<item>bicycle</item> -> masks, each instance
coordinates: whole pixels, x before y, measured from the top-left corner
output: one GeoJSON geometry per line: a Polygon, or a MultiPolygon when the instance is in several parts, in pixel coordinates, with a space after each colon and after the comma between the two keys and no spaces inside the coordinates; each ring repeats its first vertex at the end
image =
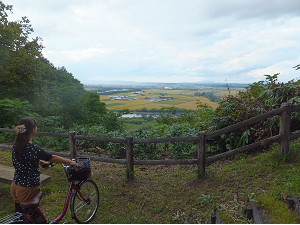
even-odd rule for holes
{"type": "MultiPolygon", "coordinates": [[[[17,212],[1,219],[0,220],[0,224],[9,223],[46,223],[55,224],[59,222],[65,215],[67,211],[69,203],[70,201],[70,205],[71,217],[78,223],[89,223],[94,217],[96,213],[99,206],[99,192],[98,188],[96,184],[92,179],[88,179],[91,175],[90,161],[89,158],[77,158],[78,168],[62,165],[69,182],[69,187],[66,198],[63,210],[59,216],[50,222],[49,223],[43,213],[39,207],[39,203],[42,195],[41,191],[38,195],[31,199],[20,203],[21,212],[17,212]]],[[[55,165],[50,163],[50,167],[55,165]]]]}

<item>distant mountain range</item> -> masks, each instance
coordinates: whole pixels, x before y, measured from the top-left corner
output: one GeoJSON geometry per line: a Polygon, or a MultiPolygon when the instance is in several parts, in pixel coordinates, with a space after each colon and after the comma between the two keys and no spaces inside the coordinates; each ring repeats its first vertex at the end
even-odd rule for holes
{"type": "Polygon", "coordinates": [[[205,81],[191,82],[172,83],[156,82],[146,82],[126,81],[93,81],[85,82],[84,85],[85,86],[132,86],[136,87],[141,86],[163,86],[167,87],[182,86],[195,86],[216,87],[232,87],[239,88],[239,87],[243,88],[249,85],[247,84],[249,83],[235,83],[217,82],[206,80],[205,81]]]}

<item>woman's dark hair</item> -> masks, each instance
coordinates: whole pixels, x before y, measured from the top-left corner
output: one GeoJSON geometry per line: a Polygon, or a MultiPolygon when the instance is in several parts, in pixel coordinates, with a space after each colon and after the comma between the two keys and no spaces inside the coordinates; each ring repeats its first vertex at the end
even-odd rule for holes
{"type": "Polygon", "coordinates": [[[19,126],[16,127],[17,135],[16,139],[15,140],[14,148],[16,155],[17,160],[21,162],[22,160],[23,162],[23,154],[26,146],[29,142],[30,137],[34,128],[37,127],[37,121],[34,119],[29,117],[25,117],[19,121],[19,126]],[[21,129],[19,128],[20,126],[21,128],[21,129]]]}

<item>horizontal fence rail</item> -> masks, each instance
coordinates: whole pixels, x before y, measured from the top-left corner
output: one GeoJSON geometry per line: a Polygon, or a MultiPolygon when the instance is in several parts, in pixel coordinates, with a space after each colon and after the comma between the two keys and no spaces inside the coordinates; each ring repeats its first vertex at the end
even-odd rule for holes
{"type": "MultiPolygon", "coordinates": [[[[286,154],[289,150],[289,141],[300,137],[300,129],[294,132],[290,132],[291,113],[294,112],[300,111],[300,104],[292,105],[287,103],[283,103],[280,108],[274,110],[253,118],[248,119],[235,124],[207,134],[204,132],[199,132],[198,136],[176,137],[141,139],[139,140],[132,137],[120,138],[106,138],[94,136],[90,136],[76,135],[74,131],[68,134],[45,132],[37,131],[37,136],[43,136],[63,138],[68,138],[70,151],[69,153],[63,152],[50,151],[50,153],[66,157],[74,158],[77,156],[81,156],[90,157],[91,160],[102,162],[126,165],[126,172],[129,179],[133,178],[134,165],[197,165],[199,170],[200,177],[205,175],[205,166],[209,165],[219,160],[225,159],[241,153],[253,150],[275,142],[279,142],[279,154],[286,154]],[[205,144],[207,140],[211,140],[219,136],[263,121],[274,116],[279,116],[280,118],[279,126],[280,126],[279,134],[266,139],[231,150],[223,153],[208,157],[205,156],[205,144]],[[137,144],[164,143],[168,142],[196,142],[198,151],[197,151],[197,159],[180,159],[158,160],[136,160],[133,158],[134,152],[134,145],[137,144]],[[126,145],[126,159],[119,159],[107,158],[96,156],[77,155],[76,148],[76,140],[118,143],[126,145]]],[[[0,128],[0,132],[16,133],[14,129],[0,128]]],[[[0,148],[12,148],[11,145],[0,144],[0,148]]]]}
{"type": "Polygon", "coordinates": [[[279,109],[274,110],[266,113],[262,115],[251,118],[240,122],[230,126],[220,129],[209,134],[207,134],[207,136],[208,140],[212,139],[217,136],[227,133],[232,132],[239,129],[255,124],[262,121],[266,119],[274,116],[279,115],[283,112],[283,108],[279,108],[279,109]]]}
{"type": "Polygon", "coordinates": [[[262,147],[266,145],[271,144],[280,140],[280,136],[278,135],[271,137],[258,142],[253,143],[233,150],[218,154],[207,158],[207,164],[211,164],[219,160],[231,157],[237,154],[238,154],[262,147]]]}

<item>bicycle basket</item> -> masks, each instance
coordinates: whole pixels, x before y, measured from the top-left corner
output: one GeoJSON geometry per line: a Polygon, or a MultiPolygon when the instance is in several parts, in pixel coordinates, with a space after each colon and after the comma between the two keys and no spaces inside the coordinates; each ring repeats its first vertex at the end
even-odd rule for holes
{"type": "Polygon", "coordinates": [[[89,158],[77,158],[76,161],[78,164],[78,168],[71,167],[67,168],[67,174],[69,179],[72,180],[80,181],[88,179],[91,175],[90,160],[89,158]]]}

